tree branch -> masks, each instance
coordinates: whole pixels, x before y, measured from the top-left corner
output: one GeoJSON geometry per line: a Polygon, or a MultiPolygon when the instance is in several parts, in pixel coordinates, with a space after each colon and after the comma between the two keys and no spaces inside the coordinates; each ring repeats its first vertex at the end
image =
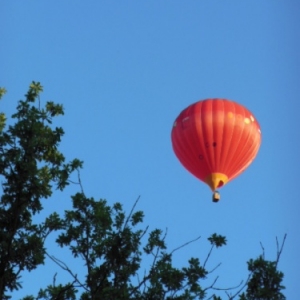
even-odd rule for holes
{"type": "Polygon", "coordinates": [[[77,168],[78,180],[78,182],[80,186],[82,194],[85,196],[84,190],[83,187],[81,180],[80,172],[79,168],[77,168]]]}
{"type": "Polygon", "coordinates": [[[214,272],[222,263],[220,263],[210,271],[209,270],[207,274],[210,274],[214,272]]]}
{"type": "Polygon", "coordinates": [[[276,269],[279,262],[280,257],[283,250],[284,245],[286,240],[287,234],[285,234],[282,242],[281,247],[279,247],[279,244],[278,239],[276,236],[277,252],[276,265],[276,269]]]}
{"type": "Polygon", "coordinates": [[[76,281],[79,285],[79,286],[83,288],[87,291],[89,291],[87,287],[78,280],[77,275],[78,274],[74,274],[68,266],[62,261],[55,257],[51,255],[49,255],[46,251],[46,255],[61,268],[69,273],[74,279],[74,284],[76,281]]]}
{"type": "Polygon", "coordinates": [[[139,195],[135,202],[128,216],[127,217],[123,227],[123,230],[126,228],[129,221],[131,217],[138,202],[140,198],[140,197],[139,195]]]}
{"type": "Polygon", "coordinates": [[[260,245],[262,249],[262,254],[264,260],[265,258],[265,250],[262,243],[260,241],[260,245]]]}
{"type": "Polygon", "coordinates": [[[170,254],[172,254],[176,251],[190,244],[191,243],[192,243],[200,239],[201,237],[202,236],[198,236],[198,237],[192,240],[187,242],[176,248],[171,251],[170,254]]]}
{"type": "Polygon", "coordinates": [[[212,245],[210,250],[204,262],[203,267],[204,269],[205,267],[207,262],[211,254],[214,247],[214,245],[212,245]]]}

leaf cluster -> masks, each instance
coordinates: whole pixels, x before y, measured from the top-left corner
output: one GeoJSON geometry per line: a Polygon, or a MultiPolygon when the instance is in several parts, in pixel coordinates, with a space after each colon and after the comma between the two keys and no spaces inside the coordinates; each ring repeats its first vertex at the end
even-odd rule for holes
{"type": "MultiPolygon", "coordinates": [[[[72,281],[65,286],[61,286],[61,295],[67,299],[67,293],[72,293],[72,297],[83,300],[110,299],[204,299],[208,290],[214,287],[202,288],[200,281],[206,279],[209,272],[200,262],[198,258],[190,258],[188,266],[180,269],[173,266],[172,257],[175,250],[167,253],[165,239],[166,235],[159,229],[149,231],[147,241],[142,243],[149,229],[138,229],[143,220],[143,212],[139,211],[135,212],[132,210],[127,217],[120,203],[109,206],[106,201],[101,199],[97,201],[92,198],[88,198],[82,193],[78,193],[72,197],[73,205],[73,210],[67,210],[62,220],[63,226],[63,232],[57,237],[57,242],[60,247],[68,247],[74,258],[83,261],[86,268],[86,279],[79,278],[69,267],[56,257],[49,255],[49,257],[63,269],[70,274],[72,281]],[[141,261],[146,254],[152,262],[148,270],[141,273],[141,261]],[[82,291],[79,297],[77,291],[82,291]]],[[[215,234],[209,238],[213,249],[217,244],[219,248],[226,243],[226,238],[215,234]]],[[[56,287],[52,285],[44,290],[40,291],[40,295],[49,294],[56,287]]]]}

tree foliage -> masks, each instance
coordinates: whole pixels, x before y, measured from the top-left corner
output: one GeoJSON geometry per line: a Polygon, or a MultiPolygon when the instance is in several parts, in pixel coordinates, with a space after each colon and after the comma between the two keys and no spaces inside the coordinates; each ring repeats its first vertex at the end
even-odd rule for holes
{"type": "MultiPolygon", "coordinates": [[[[65,156],[57,149],[64,129],[58,127],[53,129],[50,126],[54,116],[63,114],[63,109],[61,105],[57,105],[51,102],[47,103],[45,108],[36,107],[35,102],[39,100],[39,94],[42,90],[42,86],[38,83],[32,81],[25,101],[19,101],[16,113],[11,116],[15,123],[4,130],[6,117],[2,115],[0,122],[1,131],[0,136],[0,173],[2,177],[2,191],[0,209],[0,299],[8,299],[7,292],[20,288],[20,275],[23,270],[32,270],[44,262],[45,254],[44,242],[46,238],[60,224],[52,221],[57,217],[55,214],[51,215],[41,224],[34,224],[31,217],[42,210],[42,200],[50,197],[54,186],[61,190],[67,185],[70,173],[81,165],[81,161],[75,160],[65,164],[65,156]]],[[[5,91],[1,89],[1,97],[5,91]]]]}
{"type": "MultiPolygon", "coordinates": [[[[59,150],[59,144],[64,133],[62,128],[52,126],[53,118],[64,114],[63,106],[49,101],[41,108],[40,93],[44,90],[39,82],[32,82],[24,100],[19,101],[16,113],[12,115],[13,125],[6,126],[6,114],[0,114],[0,169],[2,188],[0,207],[0,299],[10,299],[13,291],[22,288],[21,283],[22,271],[32,271],[45,262],[47,256],[61,268],[62,272],[68,273],[70,279],[69,283],[56,283],[56,274],[53,274],[53,282],[46,287],[41,288],[37,295],[25,296],[23,300],[50,299],[55,300],[77,299],[84,300],[113,299],[221,299],[216,293],[222,290],[228,299],[286,299],[281,292],[284,288],[282,285],[283,273],[277,270],[278,263],[285,239],[280,248],[277,240],[277,257],[275,261],[265,261],[264,254],[248,262],[249,278],[234,288],[221,289],[217,287],[218,276],[209,284],[205,283],[218,266],[211,270],[207,270],[207,262],[213,250],[227,244],[226,237],[214,233],[208,239],[211,247],[203,263],[197,258],[191,258],[185,267],[179,268],[173,265],[173,254],[193,241],[188,242],[172,251],[168,251],[165,240],[167,234],[158,229],[151,230],[142,227],[144,214],[140,211],[135,211],[137,200],[128,216],[119,202],[109,206],[106,200],[86,197],[81,184],[79,173],[82,163],[78,158],[68,162],[59,150]],[[65,211],[63,217],[54,212],[39,223],[34,223],[34,216],[42,211],[44,201],[52,195],[54,189],[64,190],[70,182],[70,176],[73,171],[78,172],[79,192],[72,196],[72,209],[65,211]],[[59,247],[69,249],[74,259],[74,264],[84,262],[85,270],[85,277],[79,276],[62,260],[49,253],[45,246],[46,239],[53,231],[58,231],[56,242],[59,247]],[[142,263],[144,258],[152,263],[144,268],[142,263]]],[[[0,98],[6,93],[5,89],[0,88],[0,98]]]]}

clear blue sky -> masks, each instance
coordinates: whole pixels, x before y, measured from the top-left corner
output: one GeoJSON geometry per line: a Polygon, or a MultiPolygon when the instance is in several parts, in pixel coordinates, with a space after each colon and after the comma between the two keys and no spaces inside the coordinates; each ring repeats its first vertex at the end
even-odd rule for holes
{"type": "MultiPolygon", "coordinates": [[[[207,286],[219,275],[218,287],[235,286],[248,275],[246,261],[261,254],[260,241],[264,246],[267,258],[271,260],[276,256],[276,236],[281,240],[286,232],[288,236],[278,269],[285,273],[286,297],[290,300],[299,298],[300,235],[299,230],[300,207],[298,185],[300,144],[299,140],[300,50],[300,4],[298,0],[281,1],[275,0],[255,1],[251,0],[125,1],[15,1],[0,2],[0,84],[9,91],[1,103],[1,110],[10,115],[14,112],[18,99],[23,99],[31,80],[40,81],[44,87],[42,101],[52,100],[65,106],[65,116],[58,119],[56,124],[64,127],[66,133],[61,148],[69,160],[76,157],[85,161],[82,179],[87,196],[107,199],[110,204],[120,201],[128,212],[137,197],[142,195],[137,208],[145,212],[145,227],[168,229],[167,243],[170,250],[200,235],[202,239],[174,253],[174,264],[182,267],[192,255],[204,261],[209,247],[207,237],[214,232],[227,236],[228,245],[214,252],[208,267],[212,268],[221,261],[221,267],[202,285],[207,286]],[[198,100],[212,97],[229,98],[246,106],[260,122],[262,133],[262,146],[254,163],[239,177],[221,189],[222,200],[217,204],[212,203],[210,189],[186,171],[173,154],[170,137],[173,122],[182,109],[198,100]]],[[[24,289],[14,294],[13,299],[37,292],[39,288],[51,283],[54,273],[58,271],[57,282],[71,280],[66,273],[47,260],[45,266],[23,277],[24,289]]],[[[64,194],[56,193],[53,198],[44,203],[46,213],[70,208],[70,195],[78,190],[71,186],[64,194]]],[[[81,275],[83,266],[74,263],[67,251],[62,252],[49,240],[49,252],[66,261],[81,275]]]]}

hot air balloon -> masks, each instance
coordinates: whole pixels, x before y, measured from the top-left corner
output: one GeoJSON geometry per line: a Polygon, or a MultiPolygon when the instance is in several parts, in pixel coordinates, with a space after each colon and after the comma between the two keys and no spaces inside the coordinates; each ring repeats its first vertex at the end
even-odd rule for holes
{"type": "Polygon", "coordinates": [[[199,101],[189,106],[181,112],[174,122],[171,135],[172,144],[175,154],[183,166],[196,177],[208,185],[213,192],[213,201],[218,202],[220,198],[220,193],[216,190],[221,187],[239,175],[252,163],[258,152],[261,142],[261,133],[259,124],[252,113],[240,104],[230,100],[217,98],[199,101]]]}

